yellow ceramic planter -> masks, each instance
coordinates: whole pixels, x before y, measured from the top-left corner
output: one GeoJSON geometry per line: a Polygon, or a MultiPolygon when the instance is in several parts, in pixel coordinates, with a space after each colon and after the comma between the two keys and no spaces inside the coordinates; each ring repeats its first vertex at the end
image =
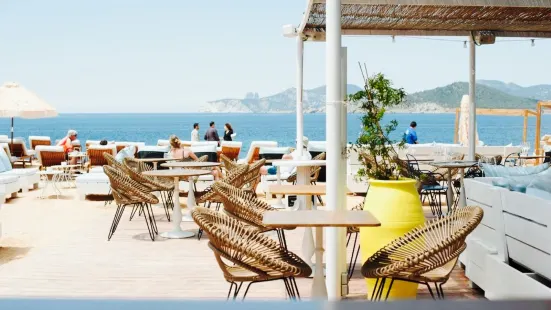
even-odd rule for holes
{"type": "MultiPolygon", "coordinates": [[[[381,223],[381,227],[363,228],[360,229],[360,242],[363,263],[378,250],[393,240],[403,235],[410,230],[418,225],[423,224],[425,220],[421,203],[415,186],[416,181],[412,179],[405,179],[401,180],[391,181],[370,180],[370,187],[365,201],[364,210],[370,211],[381,223]]],[[[412,299],[416,298],[418,284],[400,281],[396,281],[393,285],[388,299],[412,299]]],[[[367,284],[369,299],[376,280],[366,280],[367,284]]],[[[390,281],[387,281],[384,291],[386,294],[390,281]]]]}

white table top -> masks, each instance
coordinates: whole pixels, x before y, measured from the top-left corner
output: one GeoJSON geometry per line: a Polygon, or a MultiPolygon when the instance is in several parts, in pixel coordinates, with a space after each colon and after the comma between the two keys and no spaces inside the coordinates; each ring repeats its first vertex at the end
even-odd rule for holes
{"type": "Polygon", "coordinates": [[[59,170],[46,170],[42,171],[39,171],[38,174],[41,175],[47,175],[62,174],[63,172],[59,170]]]}
{"type": "Polygon", "coordinates": [[[274,166],[287,166],[300,167],[321,166],[325,166],[327,161],[323,160],[277,160],[272,162],[273,167],[274,166]]]}
{"type": "Polygon", "coordinates": [[[219,166],[222,164],[218,162],[169,162],[161,164],[162,167],[183,168],[195,168],[210,167],[214,167],[219,166]]]}
{"type": "Polygon", "coordinates": [[[478,163],[475,161],[450,160],[452,161],[436,161],[428,163],[429,164],[435,167],[444,168],[468,168],[478,163]]]}
{"type": "Polygon", "coordinates": [[[208,170],[202,170],[180,169],[171,169],[169,170],[158,170],[146,171],[142,172],[143,175],[161,177],[173,177],[173,178],[197,176],[209,174],[212,172],[208,170]]]}
{"type": "Polygon", "coordinates": [[[369,211],[353,211],[349,210],[343,211],[307,210],[297,210],[295,211],[269,211],[264,214],[263,220],[263,224],[269,227],[279,228],[290,227],[348,227],[352,226],[357,227],[374,227],[382,225],[369,211]]]}

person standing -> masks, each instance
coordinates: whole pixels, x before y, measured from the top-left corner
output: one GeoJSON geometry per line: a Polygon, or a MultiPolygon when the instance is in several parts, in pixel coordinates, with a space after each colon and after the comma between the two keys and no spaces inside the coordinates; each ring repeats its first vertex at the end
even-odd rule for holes
{"type": "Polygon", "coordinates": [[[226,141],[232,141],[232,136],[234,132],[231,125],[232,124],[226,123],[224,127],[224,135],[223,140],[226,141]]]}
{"type": "Polygon", "coordinates": [[[193,125],[193,129],[191,133],[191,142],[199,142],[199,125],[198,123],[194,123],[193,125]]]}
{"type": "Polygon", "coordinates": [[[204,140],[209,141],[217,141],[219,146],[220,144],[220,139],[217,131],[215,127],[215,122],[211,121],[209,125],[211,126],[207,129],[207,130],[204,137],[204,140]]]}
{"type": "Polygon", "coordinates": [[[404,134],[405,142],[409,144],[418,144],[418,138],[416,133],[416,129],[417,125],[415,121],[413,121],[410,123],[410,127],[406,130],[404,134]]]}

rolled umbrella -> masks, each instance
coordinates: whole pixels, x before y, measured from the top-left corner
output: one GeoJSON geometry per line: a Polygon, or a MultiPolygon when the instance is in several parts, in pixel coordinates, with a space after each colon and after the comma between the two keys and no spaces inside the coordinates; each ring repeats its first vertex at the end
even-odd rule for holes
{"type": "Polygon", "coordinates": [[[0,117],[7,118],[11,118],[11,143],[13,146],[14,130],[14,118],[19,117],[29,119],[35,119],[52,117],[56,117],[58,114],[56,110],[35,94],[16,83],[9,82],[0,86],[0,117]]]}

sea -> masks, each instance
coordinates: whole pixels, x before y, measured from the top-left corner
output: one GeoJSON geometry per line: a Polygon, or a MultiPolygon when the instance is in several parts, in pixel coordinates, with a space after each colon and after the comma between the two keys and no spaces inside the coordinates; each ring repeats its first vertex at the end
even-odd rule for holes
{"type": "MultiPolygon", "coordinates": [[[[27,139],[32,135],[40,135],[49,136],[54,140],[63,138],[69,128],[78,130],[78,137],[83,143],[87,140],[99,140],[144,142],[148,145],[156,145],[158,139],[168,139],[170,135],[175,134],[182,140],[189,140],[193,123],[200,123],[201,138],[210,122],[214,121],[221,137],[225,123],[230,123],[237,135],[234,140],[243,142],[242,155],[244,157],[252,140],[278,141],[281,146],[294,146],[296,133],[296,114],[173,114],[61,114],[57,117],[44,119],[14,119],[14,136],[27,139]]],[[[417,132],[420,143],[440,142],[452,144],[454,135],[455,114],[397,114],[385,114],[384,122],[396,119],[400,125],[390,138],[400,139],[412,120],[417,122],[417,132]]],[[[478,137],[487,145],[506,145],[511,143],[517,145],[522,142],[523,118],[512,116],[477,116],[478,137]]],[[[305,114],[304,119],[304,134],[312,141],[325,140],[325,114],[305,114]]],[[[361,130],[360,114],[348,114],[348,142],[355,142],[361,130]]],[[[528,140],[533,148],[536,119],[532,116],[529,120],[528,140]]],[[[551,133],[551,115],[544,115],[542,119],[542,134],[551,133]]],[[[0,119],[0,134],[9,134],[10,119],[0,119]]]]}

